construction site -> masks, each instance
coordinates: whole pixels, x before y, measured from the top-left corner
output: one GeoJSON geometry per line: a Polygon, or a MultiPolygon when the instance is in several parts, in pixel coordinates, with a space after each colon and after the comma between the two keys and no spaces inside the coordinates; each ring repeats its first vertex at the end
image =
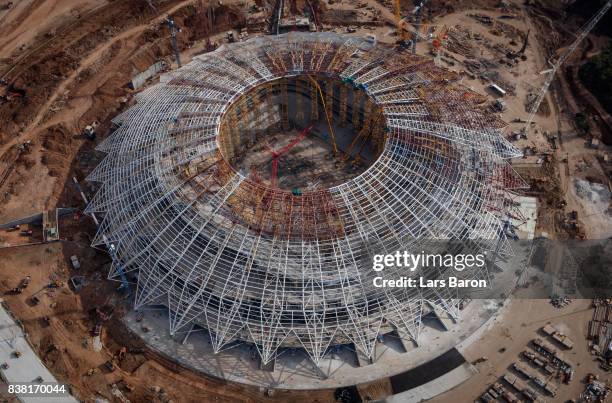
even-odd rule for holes
{"type": "MultiPolygon", "coordinates": [[[[293,0],[289,1],[121,0],[0,0],[0,284],[2,289],[0,369],[1,383],[66,384],[69,390],[52,401],[403,402],[527,402],[604,401],[612,388],[612,160],[612,120],[607,102],[592,84],[610,49],[611,0],[582,6],[576,2],[472,0],[293,0]],[[372,270],[374,257],[402,250],[483,254],[487,264],[477,270],[454,271],[440,266],[421,268],[420,275],[437,284],[449,275],[462,284],[490,283],[489,291],[459,292],[448,287],[378,287],[377,278],[392,282],[407,274],[399,265],[372,270]]],[[[40,401],[1,390],[6,401],[40,401]]]]}

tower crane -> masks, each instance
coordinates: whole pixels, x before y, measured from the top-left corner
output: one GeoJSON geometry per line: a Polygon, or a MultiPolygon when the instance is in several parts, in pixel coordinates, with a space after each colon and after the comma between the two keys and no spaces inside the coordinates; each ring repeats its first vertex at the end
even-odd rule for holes
{"type": "Polygon", "coordinates": [[[531,108],[526,124],[523,130],[524,133],[528,133],[533,119],[553,80],[559,67],[565,62],[577,47],[591,31],[598,22],[612,6],[612,0],[608,0],[604,6],[581,28],[575,40],[561,56],[553,66],[549,73],[547,78],[531,108]]]}
{"type": "Polygon", "coordinates": [[[415,16],[415,31],[413,40],[412,45],[412,53],[415,54],[416,52],[416,45],[419,39],[420,33],[421,17],[422,10],[425,5],[428,1],[429,0],[422,0],[418,4],[413,11],[413,13],[415,16]]]}
{"type": "Polygon", "coordinates": [[[398,40],[402,44],[406,42],[408,38],[407,31],[402,26],[402,22],[401,9],[400,0],[394,0],[394,10],[396,26],[396,32],[398,40]]]}
{"type": "Polygon", "coordinates": [[[172,47],[174,51],[177,64],[180,69],[181,66],[180,53],[177,42],[177,31],[182,32],[177,26],[171,16],[167,16],[166,21],[170,30],[172,47]]]}

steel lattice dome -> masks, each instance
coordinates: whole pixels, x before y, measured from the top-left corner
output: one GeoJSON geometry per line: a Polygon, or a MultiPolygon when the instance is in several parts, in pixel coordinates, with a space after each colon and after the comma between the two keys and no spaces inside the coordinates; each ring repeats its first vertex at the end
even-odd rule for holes
{"type": "Polygon", "coordinates": [[[295,33],[262,37],[227,45],[198,57],[184,67],[163,75],[159,82],[136,96],[137,103],[114,120],[119,127],[97,147],[108,156],[87,178],[102,185],[86,210],[104,217],[93,245],[112,245],[115,256],[110,278],[136,277],[135,307],[163,304],[170,310],[170,330],[172,334],[195,323],[208,329],[215,352],[238,340],[255,344],[264,363],[274,359],[280,347],[303,347],[317,363],[331,346],[352,343],[370,358],[378,335],[395,329],[417,340],[423,315],[435,306],[456,317],[457,311],[452,295],[433,290],[380,289],[372,286],[371,245],[390,254],[425,239],[473,239],[484,249],[492,249],[503,236],[504,193],[518,183],[506,160],[521,155],[500,133],[505,124],[483,106],[483,97],[459,85],[457,74],[436,67],[432,60],[365,40],[331,33],[295,33]],[[370,123],[374,159],[361,173],[332,186],[307,188],[299,194],[257,181],[245,170],[237,169],[233,161],[248,131],[282,124],[283,114],[302,111],[302,104],[282,104],[288,90],[300,102],[310,99],[305,122],[321,111],[307,77],[315,77],[324,88],[333,120],[352,119],[358,128],[370,123]],[[381,112],[381,121],[367,123],[368,108],[381,112]],[[342,99],[342,90],[354,94],[342,99]]]}

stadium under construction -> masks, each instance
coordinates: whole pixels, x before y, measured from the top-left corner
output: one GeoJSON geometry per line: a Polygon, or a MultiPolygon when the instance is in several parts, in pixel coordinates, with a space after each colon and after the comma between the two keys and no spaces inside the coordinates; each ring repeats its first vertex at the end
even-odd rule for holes
{"type": "MultiPolygon", "coordinates": [[[[508,191],[523,185],[506,161],[522,154],[500,134],[505,123],[484,106],[484,97],[460,85],[456,74],[435,66],[433,60],[364,39],[331,33],[293,33],[224,45],[161,77],[160,82],[137,95],[137,103],[114,120],[118,128],[97,148],[108,155],[87,179],[102,185],[86,210],[104,217],[93,245],[110,245],[115,255],[110,277],[134,283],[135,310],[162,305],[168,309],[170,335],[205,328],[215,354],[243,342],[256,348],[262,367],[271,366],[284,349],[301,349],[317,365],[341,345],[353,349],[369,363],[376,359],[375,349],[382,336],[391,332],[418,344],[424,316],[435,310],[459,321],[461,301],[448,289],[377,288],[373,285],[372,254],[409,249],[420,250],[423,243],[433,240],[471,240],[479,251],[491,251],[493,256],[504,250],[508,191]]],[[[400,268],[388,268],[383,275],[392,278],[406,274],[400,268]]]]}

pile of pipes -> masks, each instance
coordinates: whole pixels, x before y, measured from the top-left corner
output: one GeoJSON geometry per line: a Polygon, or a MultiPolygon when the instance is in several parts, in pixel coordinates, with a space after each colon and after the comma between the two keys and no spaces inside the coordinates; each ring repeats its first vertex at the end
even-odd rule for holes
{"type": "Polygon", "coordinates": [[[472,38],[472,33],[467,29],[456,26],[450,28],[447,32],[446,36],[447,40],[445,47],[448,51],[464,56],[467,58],[471,58],[475,57],[475,52],[474,48],[471,44],[472,38]]]}
{"type": "Polygon", "coordinates": [[[594,401],[592,402],[598,401],[602,402],[610,395],[610,391],[603,382],[597,380],[593,380],[587,384],[585,391],[580,396],[582,401],[589,402],[594,401]]]}
{"type": "Polygon", "coordinates": [[[493,25],[494,21],[492,18],[486,15],[482,14],[469,14],[469,16],[484,25],[489,26],[493,25]]]}

